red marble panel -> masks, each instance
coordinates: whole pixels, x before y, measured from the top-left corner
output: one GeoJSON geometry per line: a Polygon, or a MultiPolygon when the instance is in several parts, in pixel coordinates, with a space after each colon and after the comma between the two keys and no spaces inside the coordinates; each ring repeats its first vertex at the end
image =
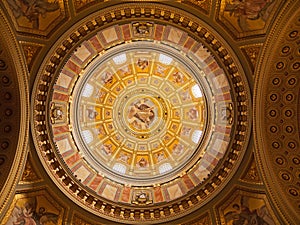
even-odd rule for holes
{"type": "Polygon", "coordinates": [[[75,151],[72,149],[71,149],[67,151],[62,153],[63,154],[61,154],[64,159],[69,157],[70,155],[74,154],[75,151]]]}
{"type": "Polygon", "coordinates": [[[203,158],[202,165],[206,170],[210,172],[213,171],[214,168],[210,166],[212,165],[204,159],[203,158]]]}
{"type": "Polygon", "coordinates": [[[163,187],[161,190],[165,198],[165,201],[168,201],[166,202],[170,201],[170,196],[168,191],[166,187],[163,187]]]}
{"type": "Polygon", "coordinates": [[[154,199],[156,203],[164,201],[163,195],[161,189],[161,187],[154,187],[154,199]]]}
{"type": "Polygon", "coordinates": [[[194,52],[194,53],[198,51],[198,49],[202,47],[202,44],[196,42],[193,46],[192,45],[191,51],[194,52]]]}
{"type": "Polygon", "coordinates": [[[186,188],[183,182],[178,182],[178,186],[179,186],[183,194],[187,193],[186,192],[186,188]]]}
{"type": "Polygon", "coordinates": [[[211,71],[213,71],[219,68],[219,65],[215,62],[212,63],[207,66],[209,67],[211,71]]]}
{"type": "MultiPolygon", "coordinates": [[[[77,74],[76,74],[72,71],[68,70],[64,68],[65,69],[62,69],[61,73],[62,73],[72,78],[75,76],[79,75],[77,74]]],[[[72,57],[74,57],[73,55],[72,57]]]]}
{"type": "Polygon", "coordinates": [[[202,67],[203,72],[205,73],[207,77],[210,76],[214,76],[213,72],[212,74],[210,68],[207,66],[203,66],[205,67],[202,67]]]}
{"type": "Polygon", "coordinates": [[[97,193],[100,195],[102,194],[107,184],[107,182],[105,181],[103,181],[97,193]]]}
{"type": "Polygon", "coordinates": [[[97,175],[90,184],[89,187],[94,190],[96,190],[100,184],[103,179],[103,177],[99,175],[97,175]]]}
{"type": "Polygon", "coordinates": [[[84,163],[80,162],[76,164],[75,165],[72,169],[70,166],[72,172],[74,172],[78,170],[83,164],[84,163]]]}
{"type": "Polygon", "coordinates": [[[184,46],[185,42],[187,41],[188,35],[187,33],[183,32],[183,33],[178,44],[178,45],[183,46],[184,46]]]}
{"type": "Polygon", "coordinates": [[[122,192],[121,199],[122,202],[127,202],[125,203],[129,202],[130,198],[130,196],[131,188],[129,187],[124,187],[122,192]]]}
{"type": "Polygon", "coordinates": [[[204,62],[208,65],[213,62],[215,62],[215,60],[211,55],[205,59],[204,62]]]}
{"type": "Polygon", "coordinates": [[[227,142],[230,142],[231,138],[230,135],[225,135],[225,137],[224,135],[222,139],[227,142]]]}
{"type": "Polygon", "coordinates": [[[156,25],[155,28],[155,32],[154,39],[157,40],[161,41],[162,39],[163,32],[164,30],[164,26],[162,25],[156,25]]]}
{"type": "Polygon", "coordinates": [[[131,40],[131,37],[130,26],[131,25],[127,24],[122,26],[123,36],[125,41],[131,40]]]}
{"type": "Polygon", "coordinates": [[[218,102],[223,102],[224,101],[224,97],[222,92],[221,94],[215,96],[215,101],[218,102]]]}
{"type": "Polygon", "coordinates": [[[222,150],[217,149],[213,149],[213,148],[209,150],[209,154],[213,157],[219,160],[220,159],[222,158],[224,154],[223,155],[222,150]]]}
{"type": "Polygon", "coordinates": [[[103,49],[102,45],[100,43],[98,38],[96,37],[98,36],[93,36],[93,37],[89,39],[89,40],[92,45],[96,50],[98,52],[102,51],[103,49]]]}
{"type": "Polygon", "coordinates": [[[231,96],[229,92],[227,92],[227,93],[215,96],[215,100],[216,102],[223,101],[221,102],[231,100],[231,96]]]}
{"type": "Polygon", "coordinates": [[[54,100],[56,100],[68,102],[69,100],[69,95],[64,94],[56,92],[54,92],[52,98],[54,100]]]}
{"type": "Polygon", "coordinates": [[[228,135],[224,136],[224,133],[214,133],[214,141],[217,139],[226,140],[224,141],[230,142],[230,136],[226,136],[228,135]]]}
{"type": "Polygon", "coordinates": [[[55,90],[61,91],[64,92],[68,92],[69,89],[67,88],[62,87],[58,85],[54,85],[53,88],[55,90]]]}
{"type": "Polygon", "coordinates": [[[78,65],[82,65],[83,63],[76,55],[72,55],[72,58],[71,56],[72,61],[78,64],[78,65]]]}
{"type": "Polygon", "coordinates": [[[163,36],[162,35],[162,40],[168,40],[168,37],[170,33],[171,27],[169,26],[163,26],[162,34],[163,36]]]}
{"type": "Polygon", "coordinates": [[[194,185],[192,181],[189,177],[188,175],[184,175],[182,178],[186,186],[189,190],[193,188],[194,188],[195,185],[194,185]]]}
{"type": "Polygon", "coordinates": [[[189,37],[188,38],[185,43],[184,45],[184,49],[185,48],[189,50],[191,50],[194,44],[196,43],[195,40],[189,37]]]}
{"type": "Polygon", "coordinates": [[[224,72],[220,67],[212,73],[216,74],[214,75],[217,76],[218,76],[225,73],[224,72]]]}
{"type": "Polygon", "coordinates": [[[219,89],[222,90],[218,92],[220,93],[229,92],[230,91],[230,87],[228,86],[226,86],[219,89]]]}
{"type": "Polygon", "coordinates": [[[68,139],[68,135],[63,135],[61,136],[56,136],[52,139],[56,142],[64,139],[68,139]]]}
{"type": "Polygon", "coordinates": [[[206,153],[204,157],[209,164],[207,167],[208,170],[210,170],[214,169],[217,164],[219,161],[216,157],[211,155],[208,153],[206,153]]]}
{"type": "Polygon", "coordinates": [[[117,187],[117,189],[114,199],[114,201],[118,201],[118,200],[120,197],[121,192],[121,188],[119,187],[117,187]]]}
{"type": "Polygon", "coordinates": [[[68,68],[72,71],[76,73],[74,74],[79,74],[81,72],[81,68],[76,64],[70,60],[68,60],[68,62],[66,64],[65,68],[68,68]]]}
{"type": "Polygon", "coordinates": [[[82,182],[85,186],[86,185],[90,182],[94,175],[94,173],[90,173],[90,175],[82,182]]]}
{"type": "Polygon", "coordinates": [[[62,125],[64,126],[54,127],[53,128],[53,134],[55,135],[65,133],[69,131],[69,129],[68,125],[62,125]]]}
{"type": "Polygon", "coordinates": [[[123,40],[122,31],[120,26],[118,25],[116,26],[115,27],[115,28],[119,41],[122,40],[123,40]]]}
{"type": "Polygon", "coordinates": [[[216,125],[215,127],[215,131],[218,132],[225,134],[223,133],[227,134],[230,134],[231,130],[230,128],[222,126],[216,125]]]}
{"type": "MultiPolygon", "coordinates": [[[[193,173],[195,172],[193,172],[189,174],[189,176],[195,185],[198,185],[200,182],[199,178],[193,173]]],[[[194,171],[198,169],[198,166],[195,170],[194,168],[194,171]]]]}
{"type": "Polygon", "coordinates": [[[81,159],[80,155],[77,153],[76,153],[64,161],[69,165],[67,166],[71,167],[72,166],[81,159]]]}
{"type": "Polygon", "coordinates": [[[211,162],[214,160],[214,157],[207,152],[206,153],[203,158],[204,159],[208,162],[210,163],[211,162]]]}
{"type": "Polygon", "coordinates": [[[201,161],[201,165],[208,170],[211,171],[210,168],[210,161],[213,160],[211,156],[207,153],[206,152],[201,161]]]}
{"type": "Polygon", "coordinates": [[[96,51],[95,50],[89,42],[84,42],[83,44],[88,50],[91,54],[91,55],[95,55],[96,51]]]}

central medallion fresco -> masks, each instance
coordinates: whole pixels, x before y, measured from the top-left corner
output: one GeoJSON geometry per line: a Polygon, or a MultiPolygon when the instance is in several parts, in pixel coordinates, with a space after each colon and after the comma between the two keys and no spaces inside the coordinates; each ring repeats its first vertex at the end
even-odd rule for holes
{"type": "MultiPolygon", "coordinates": [[[[140,90],[139,88],[129,92],[125,91],[124,92],[125,95],[119,98],[121,102],[116,101],[115,107],[118,113],[117,118],[122,123],[122,127],[124,128],[126,133],[130,134],[138,138],[136,141],[143,139],[150,138],[150,136],[155,134],[162,130],[168,116],[168,110],[166,103],[160,95],[160,94],[152,91],[146,87],[142,87],[140,90]]],[[[134,85],[131,89],[136,87],[134,85]]]]}
{"type": "Polygon", "coordinates": [[[141,130],[143,131],[149,129],[154,119],[157,119],[157,113],[154,113],[154,111],[157,111],[157,105],[153,103],[149,97],[148,96],[146,97],[142,97],[142,99],[141,100],[137,100],[131,103],[127,109],[127,113],[126,111],[127,117],[127,121],[131,127],[135,130],[141,130]]]}
{"type": "Polygon", "coordinates": [[[129,44],[126,48],[122,47],[107,53],[107,57],[103,60],[94,62],[87,67],[76,84],[71,107],[71,118],[74,118],[74,128],[72,133],[76,143],[81,150],[83,156],[95,170],[100,171],[105,175],[121,182],[129,182],[138,181],[142,184],[149,184],[149,180],[161,179],[161,175],[171,174],[181,168],[193,157],[202,138],[205,126],[204,121],[206,113],[205,100],[200,82],[196,80],[186,58],[184,62],[179,59],[185,57],[177,53],[171,55],[163,44],[160,49],[151,43],[144,42],[137,44],[129,44]]]}
{"type": "MultiPolygon", "coordinates": [[[[123,116],[127,117],[127,122],[131,129],[139,131],[149,133],[146,131],[150,131],[153,126],[153,122],[158,120],[158,108],[161,112],[161,110],[160,106],[158,102],[154,101],[152,101],[156,99],[149,96],[138,95],[137,100],[135,96],[134,99],[129,106],[127,106],[125,111],[124,111],[126,115],[123,116]]],[[[144,135],[140,137],[144,138],[144,135]]]]}

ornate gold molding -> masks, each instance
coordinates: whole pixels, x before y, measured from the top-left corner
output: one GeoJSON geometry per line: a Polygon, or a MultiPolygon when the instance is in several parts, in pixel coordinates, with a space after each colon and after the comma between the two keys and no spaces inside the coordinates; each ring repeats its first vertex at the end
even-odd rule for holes
{"type": "Polygon", "coordinates": [[[290,1],[282,10],[274,24],[263,48],[256,73],[256,81],[254,93],[254,118],[256,118],[254,125],[255,153],[262,176],[265,185],[275,206],[287,224],[297,224],[300,219],[299,194],[299,162],[300,164],[299,151],[300,140],[299,133],[299,115],[297,112],[299,109],[299,94],[300,84],[298,75],[300,67],[299,43],[300,23],[299,11],[300,5],[300,1],[290,1]]]}
{"type": "Polygon", "coordinates": [[[2,103],[0,109],[4,111],[5,118],[4,132],[1,138],[0,148],[1,150],[1,162],[0,169],[1,175],[1,180],[5,182],[5,185],[0,187],[0,221],[5,214],[7,205],[11,202],[16,186],[22,173],[25,162],[26,155],[28,151],[27,147],[29,126],[29,96],[27,79],[28,75],[27,69],[18,43],[6,17],[4,12],[0,9],[0,27],[2,31],[0,35],[0,48],[1,59],[0,63],[1,83],[1,101],[2,103]],[[15,132],[15,135],[5,136],[11,132],[15,132]],[[5,55],[5,59],[1,57],[5,55]],[[5,73],[9,72],[9,76],[5,73]]]}
{"type": "Polygon", "coordinates": [[[259,55],[263,44],[256,44],[252,45],[242,46],[241,49],[246,56],[248,61],[251,66],[252,72],[254,76],[254,71],[256,67],[258,58],[259,55]]]}
{"type": "Polygon", "coordinates": [[[36,58],[43,46],[43,45],[32,43],[28,42],[20,41],[20,43],[22,47],[23,52],[25,56],[26,61],[29,72],[31,71],[32,66],[34,63],[36,58]]]}

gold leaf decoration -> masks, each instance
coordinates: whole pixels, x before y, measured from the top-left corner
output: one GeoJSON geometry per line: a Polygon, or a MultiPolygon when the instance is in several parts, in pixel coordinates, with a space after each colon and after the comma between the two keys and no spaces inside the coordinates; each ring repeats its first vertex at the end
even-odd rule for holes
{"type": "Polygon", "coordinates": [[[242,176],[242,180],[247,182],[254,183],[258,183],[262,184],[262,182],[259,175],[256,163],[254,158],[252,155],[252,159],[251,162],[248,167],[244,175],[242,176]]]}
{"type": "Polygon", "coordinates": [[[184,0],[183,3],[190,5],[195,6],[202,11],[203,11],[207,14],[209,13],[211,5],[211,0],[184,0]]]}
{"type": "Polygon", "coordinates": [[[261,45],[254,45],[252,46],[248,46],[242,47],[242,50],[246,56],[250,64],[252,71],[253,73],[254,71],[256,66],[259,53],[260,53],[261,45]]]}
{"type": "Polygon", "coordinates": [[[184,225],[210,225],[212,224],[210,220],[209,214],[208,213],[204,213],[206,214],[203,214],[199,217],[189,222],[181,224],[184,225]]]}
{"type": "Polygon", "coordinates": [[[25,57],[29,72],[30,72],[35,58],[42,47],[43,46],[28,44],[23,42],[22,45],[23,50],[25,57]]]}
{"type": "Polygon", "coordinates": [[[94,4],[95,0],[75,0],[74,3],[74,4],[76,11],[79,11],[83,8],[87,6],[90,6],[93,2],[94,4]]]}
{"type": "Polygon", "coordinates": [[[82,217],[75,214],[73,217],[72,222],[71,224],[78,225],[104,225],[101,223],[96,223],[85,220],[87,219],[80,218],[82,217]]]}
{"type": "Polygon", "coordinates": [[[25,166],[24,171],[21,178],[21,182],[33,182],[40,181],[41,179],[35,171],[32,163],[31,158],[32,157],[28,156],[25,166]]]}

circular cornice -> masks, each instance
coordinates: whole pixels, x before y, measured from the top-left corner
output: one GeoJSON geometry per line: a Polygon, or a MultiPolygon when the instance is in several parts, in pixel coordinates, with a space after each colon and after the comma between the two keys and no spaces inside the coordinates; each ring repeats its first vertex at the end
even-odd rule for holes
{"type": "Polygon", "coordinates": [[[1,115],[0,120],[1,129],[0,146],[0,174],[1,178],[0,191],[0,215],[5,215],[6,207],[9,205],[22,172],[26,161],[29,125],[29,96],[27,79],[28,75],[25,61],[21,53],[21,50],[7,19],[4,12],[0,8],[0,29],[6,32],[1,32],[0,37],[0,95],[0,111],[1,115]]]}
{"type": "Polygon", "coordinates": [[[296,225],[299,221],[300,210],[299,191],[299,165],[300,161],[299,144],[299,130],[300,126],[299,113],[300,108],[299,106],[300,100],[299,96],[300,84],[298,77],[300,65],[300,55],[299,48],[300,32],[299,1],[290,1],[281,12],[274,24],[264,46],[263,50],[261,54],[262,61],[259,62],[256,72],[256,77],[254,97],[254,135],[256,147],[256,155],[263,178],[265,184],[272,200],[272,201],[287,223],[296,225]]]}
{"type": "MultiPolygon", "coordinates": [[[[237,58],[225,41],[206,24],[180,10],[175,10],[170,7],[159,4],[146,4],[130,5],[122,5],[103,10],[100,17],[98,13],[90,16],[79,23],[73,31],[66,31],[66,35],[61,38],[46,57],[35,82],[32,98],[32,131],[35,144],[40,158],[49,175],[60,189],[64,191],[69,198],[87,210],[95,214],[111,220],[136,224],[141,222],[154,223],[173,220],[199,208],[222,190],[237,169],[247,147],[251,129],[250,106],[250,93],[247,81],[237,58]],[[51,115],[57,116],[58,109],[51,107],[51,87],[56,83],[62,81],[58,79],[62,66],[71,64],[71,52],[91,39],[97,32],[103,45],[103,33],[113,31],[109,28],[120,29],[120,27],[112,25],[119,23],[123,30],[129,29],[128,37],[123,33],[123,39],[117,38],[115,42],[107,43],[103,48],[98,46],[100,54],[116,45],[122,45],[131,39],[130,34],[136,40],[145,40],[149,37],[135,35],[132,25],[142,22],[150,23],[163,33],[168,29],[174,29],[190,40],[196,46],[195,53],[199,50],[200,58],[206,55],[211,63],[204,68],[215,82],[216,90],[222,89],[231,91],[230,95],[216,94],[215,99],[221,99],[226,102],[227,97],[232,98],[232,102],[228,102],[219,112],[224,112],[223,116],[226,126],[232,126],[230,133],[223,128],[224,138],[227,142],[224,155],[218,164],[211,164],[212,168],[210,176],[205,178],[203,182],[197,181],[197,174],[194,179],[183,173],[179,181],[175,180],[172,185],[166,187],[159,185],[151,192],[159,201],[145,205],[136,199],[137,204],[131,200],[131,196],[124,202],[109,198],[109,194],[102,195],[85,187],[76,179],[59,158],[53,143],[49,126],[51,122],[51,115]],[[182,184],[181,180],[185,186],[183,194],[168,199],[164,197],[182,184]],[[222,73],[221,77],[216,75],[214,69],[222,73]]],[[[173,46],[179,45],[180,41],[169,40],[164,36],[159,36],[160,40],[164,40],[173,46]]],[[[120,184],[110,185],[110,191],[118,189],[120,184]]],[[[223,149],[223,145],[214,144],[214,148],[218,150],[223,149]]],[[[98,184],[104,179],[99,176],[94,181],[98,184]]],[[[141,189],[141,193],[136,192],[137,196],[145,193],[148,189],[141,189]]],[[[67,95],[59,95],[59,99],[69,98],[67,95]]],[[[124,186],[121,193],[128,192],[128,188],[124,186]]],[[[222,117],[220,113],[216,115],[216,121],[222,117]]],[[[118,35],[115,29],[114,35],[118,35]]]]}

